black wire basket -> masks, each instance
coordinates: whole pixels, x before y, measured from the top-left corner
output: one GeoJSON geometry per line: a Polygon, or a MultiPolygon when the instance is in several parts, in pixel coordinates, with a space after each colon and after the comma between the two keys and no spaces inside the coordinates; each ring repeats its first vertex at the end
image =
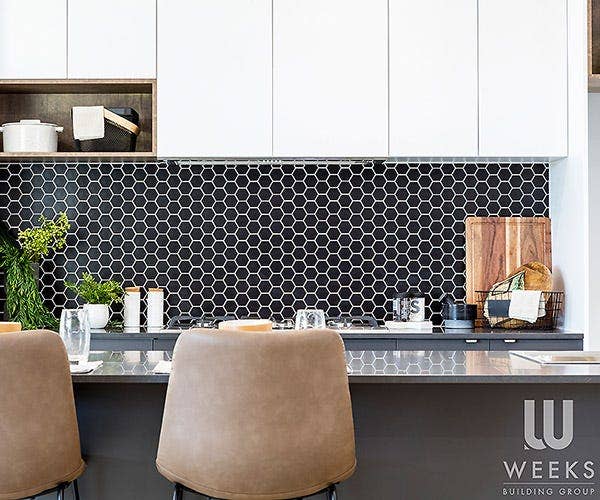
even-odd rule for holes
{"type": "Polygon", "coordinates": [[[531,323],[525,320],[513,319],[508,316],[508,310],[512,295],[512,291],[476,291],[476,300],[478,308],[478,322],[482,327],[487,328],[520,329],[535,329],[550,330],[556,328],[563,307],[564,299],[564,292],[552,291],[541,291],[540,303],[538,311],[540,315],[536,321],[531,323]]]}
{"type": "Polygon", "coordinates": [[[75,139],[75,145],[77,150],[83,152],[135,152],[137,139],[140,132],[138,112],[131,108],[105,108],[105,136],[100,139],[81,140],[75,139]]]}

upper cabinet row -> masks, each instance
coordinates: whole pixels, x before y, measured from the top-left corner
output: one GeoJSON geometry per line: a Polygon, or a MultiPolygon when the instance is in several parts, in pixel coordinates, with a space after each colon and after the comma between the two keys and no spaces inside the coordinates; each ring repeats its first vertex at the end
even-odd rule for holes
{"type": "Polygon", "coordinates": [[[0,56],[0,79],[39,79],[92,78],[97,79],[156,78],[156,0],[0,0],[0,32],[4,41],[0,56]]]}
{"type": "Polygon", "coordinates": [[[567,0],[228,0],[158,0],[158,137],[160,156],[393,157],[558,157],[567,155],[567,0]]]}
{"type": "Polygon", "coordinates": [[[1,0],[0,27],[8,50],[0,50],[0,78],[157,78],[158,155],[162,157],[554,157],[567,156],[567,0],[193,0],[1,0]]]}

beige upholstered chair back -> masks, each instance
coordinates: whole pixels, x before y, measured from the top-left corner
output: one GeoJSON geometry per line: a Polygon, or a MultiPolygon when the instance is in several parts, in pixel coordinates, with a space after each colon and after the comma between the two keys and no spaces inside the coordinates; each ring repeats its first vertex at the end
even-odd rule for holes
{"type": "Polygon", "coordinates": [[[78,430],[69,365],[64,344],[58,335],[48,330],[0,334],[0,500],[25,498],[55,487],[59,484],[72,481],[80,475],[85,466],[81,456],[78,430]]]}
{"type": "Polygon", "coordinates": [[[196,330],[181,335],[177,341],[167,395],[157,459],[158,470],[170,480],[209,496],[225,499],[284,499],[309,495],[350,476],[356,467],[353,423],[343,344],[339,334],[330,330],[294,331],[283,333],[196,330]]]}

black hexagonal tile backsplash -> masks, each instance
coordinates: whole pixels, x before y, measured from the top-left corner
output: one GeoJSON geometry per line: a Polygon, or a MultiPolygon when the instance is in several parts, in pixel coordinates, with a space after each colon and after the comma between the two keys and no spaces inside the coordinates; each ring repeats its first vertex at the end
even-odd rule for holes
{"type": "Polygon", "coordinates": [[[324,308],[330,315],[369,313],[381,320],[390,318],[393,293],[416,287],[428,295],[433,320],[441,322],[439,299],[445,292],[464,298],[464,221],[467,216],[548,216],[548,164],[409,164],[366,161],[219,163],[174,161],[140,164],[0,164],[0,215],[13,229],[31,227],[41,213],[49,217],[65,209],[72,223],[67,249],[42,262],[42,294],[57,313],[65,304],[74,305],[71,295],[66,295],[63,280],[79,278],[83,271],[144,287],[164,286],[167,296],[167,317],[179,313],[257,315],[264,317],[293,317],[295,311],[306,306],[324,308]]]}

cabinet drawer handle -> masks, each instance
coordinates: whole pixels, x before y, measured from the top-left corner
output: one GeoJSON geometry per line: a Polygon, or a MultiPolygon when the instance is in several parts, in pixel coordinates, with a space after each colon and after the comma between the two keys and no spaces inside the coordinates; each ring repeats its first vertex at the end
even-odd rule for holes
{"type": "Polygon", "coordinates": [[[515,343],[518,341],[515,339],[504,339],[504,343],[515,343]]]}
{"type": "Polygon", "coordinates": [[[465,342],[468,343],[476,343],[480,340],[476,339],[465,339],[465,342]]]}

